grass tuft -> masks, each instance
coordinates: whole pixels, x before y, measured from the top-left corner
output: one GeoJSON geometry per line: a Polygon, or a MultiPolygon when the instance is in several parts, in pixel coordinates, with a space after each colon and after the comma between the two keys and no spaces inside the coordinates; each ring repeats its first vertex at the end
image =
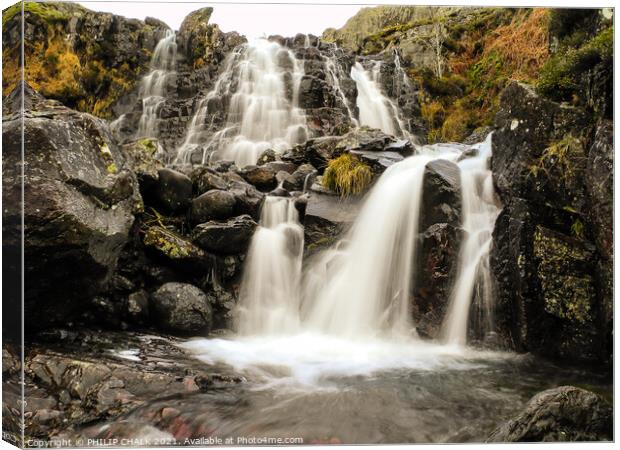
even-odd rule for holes
{"type": "Polygon", "coordinates": [[[373,174],[371,168],[365,163],[361,161],[355,156],[348,153],[345,153],[337,158],[330,160],[322,178],[322,182],[323,186],[338,193],[343,197],[355,194],[360,194],[370,186],[373,178],[373,174]]]}

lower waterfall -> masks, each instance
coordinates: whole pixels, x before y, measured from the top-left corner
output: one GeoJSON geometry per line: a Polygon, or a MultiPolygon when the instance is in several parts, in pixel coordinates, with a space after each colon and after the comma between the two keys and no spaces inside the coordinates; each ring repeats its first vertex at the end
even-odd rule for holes
{"type": "Polygon", "coordinates": [[[303,233],[292,199],[268,197],[263,208],[259,227],[254,235],[245,267],[237,313],[236,335],[229,338],[204,339],[187,342],[184,346],[208,363],[224,362],[239,370],[249,370],[275,382],[290,382],[314,385],[331,377],[371,374],[378,371],[405,368],[432,370],[438,367],[465,368],[481,352],[465,346],[469,309],[476,289],[481,295],[486,308],[492,310],[488,259],[491,233],[498,210],[487,165],[492,148],[489,137],[484,143],[471,146],[445,144],[420,147],[417,154],[389,167],[368,194],[358,217],[346,235],[329,249],[317,255],[302,268],[303,233]],[[464,241],[461,246],[458,274],[444,326],[442,341],[431,341],[418,338],[410,311],[412,274],[417,252],[419,218],[424,213],[421,204],[425,166],[434,159],[445,159],[456,163],[461,171],[462,184],[464,241]]]}

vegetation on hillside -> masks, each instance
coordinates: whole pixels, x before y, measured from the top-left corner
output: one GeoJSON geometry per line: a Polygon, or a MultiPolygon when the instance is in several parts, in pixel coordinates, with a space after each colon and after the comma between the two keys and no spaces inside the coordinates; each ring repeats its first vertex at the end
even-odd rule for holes
{"type": "MultiPolygon", "coordinates": [[[[69,22],[71,18],[78,17],[86,20],[91,11],[77,4],[53,2],[42,3],[26,2],[24,6],[25,19],[30,24],[33,35],[24,41],[25,61],[24,67],[26,81],[36,90],[46,97],[58,100],[67,106],[103,117],[111,117],[110,108],[120,97],[134,86],[142,70],[143,62],[150,60],[150,51],[142,49],[143,55],[119,56],[119,52],[112,42],[96,40],[89,33],[81,32],[76,36],[70,37],[69,22]]],[[[21,43],[12,37],[21,27],[21,3],[3,10],[3,96],[7,96],[22,78],[20,61],[21,43]]],[[[134,30],[126,37],[136,42],[141,30],[134,30]]],[[[144,25],[144,29],[150,29],[150,25],[144,25]]],[[[101,24],[89,24],[96,27],[101,24]]]]}

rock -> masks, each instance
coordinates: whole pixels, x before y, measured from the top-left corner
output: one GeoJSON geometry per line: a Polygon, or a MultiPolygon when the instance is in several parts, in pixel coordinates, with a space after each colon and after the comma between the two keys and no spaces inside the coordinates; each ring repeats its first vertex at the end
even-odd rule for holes
{"type": "MultiPolygon", "coordinates": [[[[45,97],[58,100],[67,106],[105,118],[117,117],[123,112],[117,108],[122,98],[133,93],[142,75],[148,71],[151,54],[161,36],[169,27],[161,22],[145,22],[107,13],[89,10],[75,3],[59,3],[48,3],[43,9],[31,4],[25,6],[24,23],[25,41],[42,43],[36,47],[26,46],[26,58],[33,64],[28,79],[45,97]]],[[[21,71],[17,70],[22,41],[21,26],[21,9],[15,8],[6,10],[4,15],[3,38],[6,64],[3,92],[5,96],[21,78],[21,71]]]]}
{"type": "Polygon", "coordinates": [[[234,209],[236,205],[236,199],[234,194],[230,192],[216,189],[213,189],[199,196],[192,201],[190,216],[193,223],[203,223],[211,220],[226,219],[230,217],[234,214],[234,209]]]}
{"type": "MultiPolygon", "coordinates": [[[[538,96],[526,85],[513,82],[502,93],[500,99],[500,107],[495,120],[495,131],[492,138],[493,151],[491,166],[497,191],[503,203],[507,204],[511,197],[531,198],[541,204],[550,203],[555,207],[562,208],[567,205],[580,212],[585,205],[585,198],[581,182],[586,164],[582,165],[583,155],[569,153],[566,160],[555,165],[566,163],[567,178],[560,175],[549,177],[545,171],[536,168],[544,169],[543,164],[547,161],[542,157],[552,144],[559,142],[569,135],[576,139],[589,128],[587,115],[580,109],[561,105],[538,96]]],[[[553,158],[553,152],[547,151],[548,158],[553,158]]]]}
{"type": "Polygon", "coordinates": [[[421,210],[424,211],[420,219],[420,230],[427,230],[431,225],[439,223],[445,223],[449,224],[454,228],[460,227],[461,221],[461,188],[460,171],[458,167],[455,163],[442,159],[429,162],[426,166],[424,173],[422,201],[422,206],[421,210]]]}
{"type": "Polygon", "coordinates": [[[295,172],[284,179],[282,185],[283,188],[289,191],[304,191],[306,187],[309,188],[313,183],[317,173],[316,169],[312,165],[308,164],[304,164],[299,166],[295,172]]]}
{"type": "Polygon", "coordinates": [[[320,107],[322,108],[306,109],[306,119],[308,128],[313,132],[315,136],[340,136],[345,134],[351,130],[353,126],[349,115],[340,108],[328,107],[320,107]]]}
{"type": "MultiPolygon", "coordinates": [[[[597,284],[598,296],[601,300],[601,307],[602,325],[606,330],[607,336],[611,337],[613,326],[613,236],[613,157],[614,153],[613,136],[613,122],[603,121],[598,126],[588,153],[588,160],[586,170],[586,189],[589,208],[587,221],[591,224],[594,241],[600,258],[596,272],[598,280],[597,284]]],[[[611,340],[607,340],[608,350],[611,355],[611,340]]]]}
{"type": "Polygon", "coordinates": [[[277,186],[276,175],[276,171],[270,167],[271,163],[258,166],[252,166],[254,165],[246,166],[238,172],[247,182],[262,190],[270,190],[277,186]]]}
{"type": "Polygon", "coordinates": [[[196,246],[189,240],[167,229],[157,226],[152,226],[147,229],[143,239],[143,243],[147,249],[152,249],[153,253],[159,257],[171,262],[178,264],[193,265],[200,267],[206,265],[206,255],[203,250],[196,246]]]}
{"type": "MultiPolygon", "coordinates": [[[[26,139],[25,166],[21,162],[22,121],[18,118],[6,118],[3,122],[3,163],[4,249],[7,261],[21,256],[21,200],[23,180],[25,202],[24,221],[25,225],[24,260],[25,277],[37,283],[26,283],[24,295],[24,312],[32,321],[27,330],[34,332],[53,323],[64,323],[78,316],[86,307],[85,299],[91,298],[103,290],[114,270],[121,250],[128,240],[135,213],[140,212],[143,206],[135,175],[126,169],[127,160],[122,150],[116,146],[106,122],[89,115],[70,110],[55,102],[46,100],[31,89],[25,89],[31,109],[25,111],[24,128],[26,139]],[[71,277],[58,267],[73,267],[71,277]],[[20,172],[22,167],[27,167],[23,179],[20,172]]],[[[20,266],[8,264],[5,276],[20,279],[20,266]]],[[[20,305],[14,303],[13,307],[17,315],[20,305]]],[[[6,317],[11,317],[11,311],[7,310],[6,317]]]]}
{"type": "Polygon", "coordinates": [[[264,199],[264,194],[259,191],[250,184],[243,182],[232,182],[229,191],[235,198],[234,214],[237,215],[249,214],[256,222],[260,219],[260,212],[264,199]]]}
{"type": "Polygon", "coordinates": [[[214,283],[211,289],[206,293],[213,310],[213,329],[232,329],[234,318],[234,311],[237,299],[234,294],[229,291],[218,284],[214,283]]]}
{"type": "Polygon", "coordinates": [[[306,256],[309,256],[317,251],[330,246],[336,242],[344,230],[350,227],[359,213],[360,205],[359,200],[353,197],[341,198],[333,195],[311,192],[308,199],[303,218],[304,232],[304,241],[306,256]]]}
{"type": "Polygon", "coordinates": [[[488,134],[492,132],[493,128],[490,126],[483,126],[474,130],[462,143],[469,145],[473,145],[482,142],[487,138],[488,134]]]}
{"type": "Polygon", "coordinates": [[[436,223],[429,226],[425,231],[420,234],[418,255],[412,281],[413,292],[412,313],[418,333],[423,337],[438,338],[442,322],[445,316],[457,270],[460,238],[460,230],[453,225],[446,223],[436,223]]]}
{"type": "Polygon", "coordinates": [[[149,138],[145,138],[124,144],[123,149],[129,161],[129,165],[138,178],[140,184],[141,192],[143,195],[155,186],[159,178],[159,171],[165,168],[162,161],[157,157],[161,149],[159,143],[156,139],[149,138]]]}
{"type": "Polygon", "coordinates": [[[610,267],[606,262],[603,240],[597,242],[598,224],[608,224],[608,217],[597,210],[609,204],[611,170],[609,156],[597,160],[601,163],[594,168],[597,151],[609,154],[609,133],[605,139],[602,127],[597,141],[586,112],[578,108],[558,104],[537,95],[525,85],[512,82],[502,94],[492,139],[493,151],[491,162],[495,188],[505,207],[496,222],[491,253],[491,267],[497,282],[497,301],[496,316],[499,333],[512,347],[576,361],[608,361],[611,353],[610,305],[611,299],[610,267]],[[608,187],[596,194],[597,186],[594,177],[608,187]],[[597,171],[596,177],[589,175],[589,170],[597,171]]]}
{"type": "Polygon", "coordinates": [[[15,355],[14,355],[12,351],[5,347],[2,347],[2,373],[9,375],[15,374],[19,372],[21,368],[21,364],[20,359],[15,355]]]}
{"type": "Polygon", "coordinates": [[[149,308],[151,316],[158,327],[165,331],[183,334],[205,334],[210,331],[212,323],[212,311],[205,293],[193,285],[173,282],[165,284],[152,294],[150,298],[149,308]]]}
{"type": "Polygon", "coordinates": [[[221,177],[219,173],[213,169],[208,167],[198,167],[189,174],[194,186],[194,191],[198,196],[210,190],[217,189],[222,190],[226,190],[228,186],[227,181],[221,177]]]}
{"type": "Polygon", "coordinates": [[[268,149],[261,153],[261,154],[258,159],[257,164],[258,166],[263,165],[270,162],[276,161],[276,155],[275,151],[271,149],[268,149]]]}
{"type": "Polygon", "coordinates": [[[158,171],[159,179],[155,188],[155,194],[157,203],[167,212],[172,214],[181,213],[187,209],[190,204],[192,196],[192,182],[189,177],[175,170],[165,168],[158,171]]]}
{"type": "Polygon", "coordinates": [[[207,251],[222,254],[237,254],[246,252],[257,224],[249,215],[243,215],[229,220],[225,222],[210,221],[196,226],[192,232],[192,240],[199,246],[207,251]]]}
{"type": "Polygon", "coordinates": [[[127,314],[130,319],[131,320],[137,323],[146,323],[149,315],[148,304],[149,297],[148,293],[144,290],[140,290],[130,294],[127,298],[127,314]]]}
{"type": "Polygon", "coordinates": [[[613,410],[598,394],[572,386],[562,386],[538,393],[528,403],[523,411],[495,430],[486,442],[555,442],[578,441],[609,441],[613,439],[613,410]]]}

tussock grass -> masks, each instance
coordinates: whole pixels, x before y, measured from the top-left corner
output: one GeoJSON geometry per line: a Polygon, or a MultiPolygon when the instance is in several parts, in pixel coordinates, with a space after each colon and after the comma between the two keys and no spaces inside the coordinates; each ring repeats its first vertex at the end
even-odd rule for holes
{"type": "Polygon", "coordinates": [[[372,181],[373,175],[371,168],[365,163],[361,161],[355,156],[348,153],[345,153],[337,158],[330,160],[322,178],[322,182],[323,186],[337,192],[343,197],[355,194],[359,194],[369,187],[372,181]]]}

